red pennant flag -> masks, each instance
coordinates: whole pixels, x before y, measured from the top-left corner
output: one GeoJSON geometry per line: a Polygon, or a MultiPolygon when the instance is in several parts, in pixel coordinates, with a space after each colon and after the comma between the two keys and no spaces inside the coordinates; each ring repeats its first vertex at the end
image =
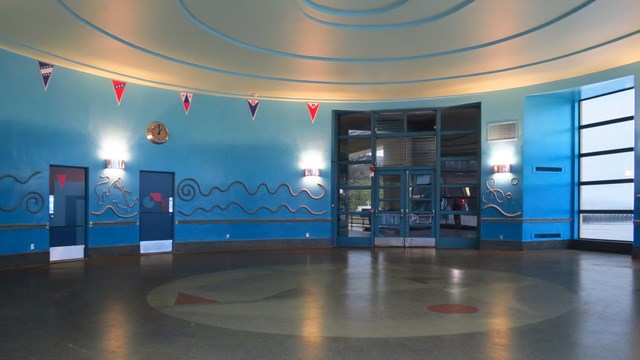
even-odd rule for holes
{"type": "Polygon", "coordinates": [[[192,102],[193,93],[189,93],[181,92],[181,96],[184,110],[187,116],[192,102]]]}
{"type": "Polygon", "coordinates": [[[112,80],[112,82],[115,94],[117,100],[118,106],[120,106],[121,100],[125,89],[126,83],[126,82],[116,80],[112,80]]]}
{"type": "Polygon", "coordinates": [[[259,100],[252,99],[248,99],[247,101],[248,103],[252,118],[255,122],[255,119],[258,109],[260,102],[259,100]]]}
{"type": "Polygon", "coordinates": [[[307,103],[307,105],[312,122],[313,124],[315,121],[316,115],[320,104],[318,103],[307,103]]]}

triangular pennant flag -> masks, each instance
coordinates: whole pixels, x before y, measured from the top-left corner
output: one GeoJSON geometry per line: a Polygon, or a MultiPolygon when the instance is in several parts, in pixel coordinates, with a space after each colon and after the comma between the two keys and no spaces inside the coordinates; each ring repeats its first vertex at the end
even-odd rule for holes
{"type": "Polygon", "coordinates": [[[248,99],[247,101],[248,103],[252,118],[255,122],[255,119],[258,109],[260,102],[259,100],[252,99],[248,99]]]}
{"type": "Polygon", "coordinates": [[[42,62],[39,61],[39,65],[41,77],[43,82],[45,92],[47,90],[50,79],[52,75],[54,69],[54,65],[42,62]]]}
{"type": "Polygon", "coordinates": [[[119,106],[125,89],[126,83],[126,82],[116,80],[112,80],[114,90],[117,101],[119,106]]]}
{"type": "Polygon", "coordinates": [[[316,115],[320,104],[318,103],[307,103],[307,105],[312,122],[313,124],[315,121],[316,115]]]}
{"type": "Polygon", "coordinates": [[[193,93],[189,93],[181,92],[181,95],[183,106],[185,113],[187,116],[192,102],[193,93]]]}

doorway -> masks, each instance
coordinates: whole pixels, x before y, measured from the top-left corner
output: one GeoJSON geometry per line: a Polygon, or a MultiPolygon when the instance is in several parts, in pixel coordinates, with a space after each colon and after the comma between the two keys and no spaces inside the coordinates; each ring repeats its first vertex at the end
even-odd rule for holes
{"type": "Polygon", "coordinates": [[[379,194],[376,198],[375,243],[376,247],[435,247],[435,231],[434,227],[435,209],[434,205],[435,191],[433,170],[406,170],[379,170],[375,176],[375,183],[379,194]]]}
{"type": "Polygon", "coordinates": [[[140,253],[154,253],[171,252],[173,249],[173,241],[174,231],[173,224],[174,220],[173,211],[173,203],[174,173],[164,172],[140,171],[140,195],[142,200],[140,203],[140,253]]]}
{"type": "Polygon", "coordinates": [[[49,234],[50,262],[85,259],[86,230],[86,168],[55,166],[51,165],[49,172],[49,234]]]}

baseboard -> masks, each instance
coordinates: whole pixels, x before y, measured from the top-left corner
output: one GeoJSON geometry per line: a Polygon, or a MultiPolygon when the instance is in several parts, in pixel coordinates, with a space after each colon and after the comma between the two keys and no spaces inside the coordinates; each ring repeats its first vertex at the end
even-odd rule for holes
{"type": "Polygon", "coordinates": [[[89,258],[104,257],[118,256],[133,255],[140,255],[140,249],[139,245],[128,245],[126,246],[115,246],[101,247],[87,248],[87,255],[89,258]]]}
{"type": "Polygon", "coordinates": [[[601,252],[624,254],[628,255],[632,253],[632,243],[628,242],[605,241],[591,240],[571,240],[569,248],[579,250],[601,252]]]}
{"type": "Polygon", "coordinates": [[[277,249],[326,248],[332,248],[332,242],[330,238],[322,238],[320,239],[296,239],[274,240],[246,240],[224,241],[210,241],[188,242],[174,242],[174,252],[179,253],[193,253],[202,252],[225,251],[260,250],[277,249]]]}
{"type": "Polygon", "coordinates": [[[569,248],[570,240],[557,240],[535,241],[512,241],[490,240],[481,240],[479,243],[479,248],[487,250],[516,250],[523,251],[538,250],[561,249],[565,249],[569,248]]]}
{"type": "Polygon", "coordinates": [[[49,251],[45,252],[39,252],[20,254],[16,254],[10,255],[0,256],[0,270],[6,269],[10,269],[20,267],[49,264],[49,251]]]}

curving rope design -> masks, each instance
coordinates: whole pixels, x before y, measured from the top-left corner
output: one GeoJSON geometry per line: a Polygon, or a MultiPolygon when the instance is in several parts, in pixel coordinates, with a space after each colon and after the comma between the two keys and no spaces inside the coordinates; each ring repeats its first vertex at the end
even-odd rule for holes
{"type": "MultiPolygon", "coordinates": [[[[485,185],[487,189],[482,196],[482,202],[487,203],[494,198],[497,203],[502,203],[506,200],[512,198],[512,193],[510,192],[505,193],[505,192],[497,187],[495,178],[490,177],[485,181],[485,185]],[[489,194],[488,199],[487,199],[486,195],[489,194]]],[[[485,210],[489,208],[493,208],[500,212],[503,216],[512,217],[518,216],[522,214],[522,212],[512,213],[508,213],[502,209],[499,205],[493,204],[488,204],[481,208],[485,210]]]]}
{"type": "Polygon", "coordinates": [[[484,203],[489,202],[493,198],[499,203],[504,202],[506,198],[508,198],[504,191],[496,187],[496,180],[490,176],[485,182],[485,185],[487,189],[483,194],[482,199],[484,203]],[[489,200],[484,196],[489,193],[489,200]]]}
{"type": "Polygon", "coordinates": [[[120,192],[124,201],[124,205],[122,205],[116,200],[112,200],[112,205],[108,205],[98,212],[90,212],[94,215],[101,215],[105,213],[108,208],[117,216],[123,218],[129,218],[138,215],[137,212],[130,214],[123,214],[117,211],[120,210],[130,213],[138,202],[137,196],[130,201],[128,196],[132,194],[131,190],[126,189],[120,177],[112,181],[110,177],[105,175],[100,175],[100,178],[105,179],[102,181],[97,183],[94,188],[94,192],[98,195],[98,204],[100,205],[104,204],[107,199],[111,194],[111,189],[114,188],[120,192]],[[98,188],[104,185],[108,185],[105,189],[100,192],[99,193],[98,188]]]}
{"type": "Polygon", "coordinates": [[[17,182],[23,185],[27,184],[32,178],[42,173],[40,172],[42,171],[37,171],[33,173],[25,180],[21,180],[15,176],[11,174],[5,174],[1,176],[0,175],[0,180],[4,179],[5,178],[11,178],[15,180],[17,182]]]}
{"type": "Polygon", "coordinates": [[[281,208],[285,208],[291,213],[296,213],[300,211],[305,210],[314,215],[320,215],[325,214],[327,210],[319,212],[315,212],[305,205],[300,206],[296,209],[292,209],[289,205],[285,204],[280,204],[277,208],[273,209],[266,206],[261,206],[253,211],[249,210],[239,203],[235,202],[230,202],[225,206],[215,205],[209,208],[199,207],[190,212],[185,212],[178,210],[178,214],[179,213],[184,216],[189,217],[199,211],[207,212],[211,212],[217,208],[223,211],[227,210],[233,205],[238,207],[247,214],[254,215],[261,210],[266,210],[272,213],[278,212],[281,208]]]}
{"type": "Polygon", "coordinates": [[[322,198],[326,195],[326,187],[319,183],[316,184],[320,187],[322,191],[319,195],[313,195],[308,189],[304,188],[297,192],[294,192],[290,185],[283,183],[279,185],[273,190],[265,183],[260,183],[254,191],[251,191],[243,181],[234,181],[225,188],[221,188],[217,186],[213,186],[207,191],[203,191],[197,180],[193,178],[184,178],[178,185],[178,197],[182,200],[186,202],[193,200],[196,195],[196,190],[201,196],[206,197],[210,196],[214,191],[225,192],[229,191],[234,186],[238,184],[243,187],[248,195],[255,196],[263,186],[269,194],[274,195],[283,187],[287,188],[291,196],[296,197],[300,196],[304,191],[311,199],[318,200],[322,198]]]}
{"type": "Polygon", "coordinates": [[[489,205],[485,205],[482,209],[484,210],[489,208],[493,208],[495,209],[505,216],[510,217],[514,217],[518,216],[522,214],[522,212],[512,213],[508,213],[503,210],[498,206],[494,204],[487,204],[489,205]]]}
{"type": "Polygon", "coordinates": [[[8,212],[13,211],[17,209],[21,206],[23,202],[25,202],[25,206],[28,212],[32,214],[38,213],[43,209],[44,205],[44,199],[43,195],[37,192],[28,192],[21,198],[15,206],[8,208],[0,207],[0,210],[8,212]]]}
{"type": "Polygon", "coordinates": [[[137,216],[138,214],[137,212],[132,214],[127,215],[119,213],[112,205],[106,205],[101,211],[97,212],[91,212],[92,215],[99,215],[97,216],[104,214],[108,209],[112,212],[117,216],[121,218],[131,218],[137,216]]]}

